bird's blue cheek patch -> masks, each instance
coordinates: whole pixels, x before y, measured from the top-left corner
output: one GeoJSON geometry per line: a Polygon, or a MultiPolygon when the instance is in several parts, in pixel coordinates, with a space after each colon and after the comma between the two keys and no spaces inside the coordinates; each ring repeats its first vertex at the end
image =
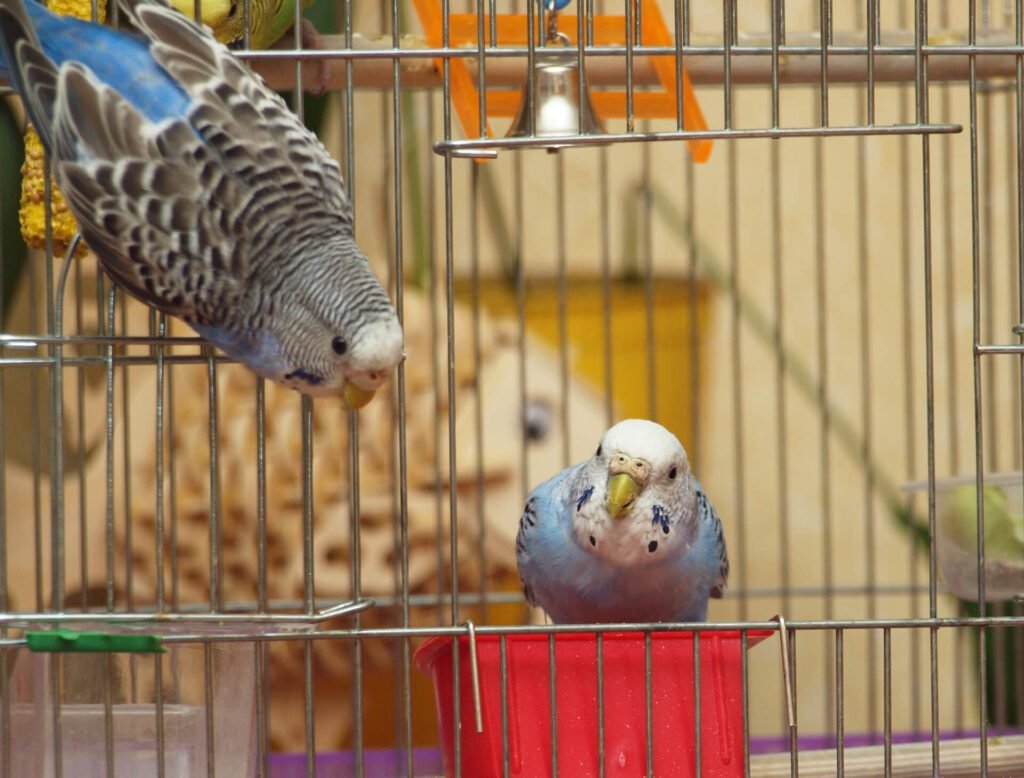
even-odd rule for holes
{"type": "Polygon", "coordinates": [[[670,530],[669,517],[667,510],[663,507],[657,504],[652,506],[652,512],[653,516],[652,525],[660,525],[664,534],[668,534],[670,530]]]}
{"type": "Polygon", "coordinates": [[[301,381],[310,385],[317,385],[323,383],[324,379],[304,370],[299,369],[285,375],[284,378],[287,381],[301,381]]]}
{"type": "Polygon", "coordinates": [[[583,505],[589,500],[592,495],[594,491],[594,486],[590,486],[584,490],[578,498],[576,503],[577,511],[581,510],[583,505]]]}

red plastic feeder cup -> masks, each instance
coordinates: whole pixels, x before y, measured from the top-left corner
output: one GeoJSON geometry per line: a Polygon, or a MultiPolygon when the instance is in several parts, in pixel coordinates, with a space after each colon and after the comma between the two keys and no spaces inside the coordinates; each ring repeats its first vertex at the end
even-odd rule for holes
{"type": "MultiPolygon", "coordinates": [[[[503,685],[499,636],[476,636],[483,733],[476,733],[468,637],[458,637],[460,742],[461,775],[476,778],[503,777],[506,744],[510,776],[545,777],[552,775],[552,753],[557,753],[559,775],[573,776],[599,775],[599,731],[603,726],[603,757],[606,777],[646,775],[647,719],[644,634],[632,633],[605,633],[602,643],[602,720],[599,716],[597,633],[562,633],[554,636],[554,690],[549,667],[550,639],[546,634],[520,634],[505,636],[505,676],[503,685]],[[556,705],[555,727],[551,725],[552,695],[556,705]]],[[[696,776],[694,632],[653,632],[650,637],[651,707],[653,774],[660,776],[696,776]]],[[[744,772],[742,646],[739,630],[699,632],[700,776],[742,776],[744,772]]],[[[416,666],[433,679],[446,774],[455,774],[452,637],[436,637],[423,644],[415,653],[416,666]]],[[[773,634],[769,631],[748,631],[748,647],[773,634]]]]}

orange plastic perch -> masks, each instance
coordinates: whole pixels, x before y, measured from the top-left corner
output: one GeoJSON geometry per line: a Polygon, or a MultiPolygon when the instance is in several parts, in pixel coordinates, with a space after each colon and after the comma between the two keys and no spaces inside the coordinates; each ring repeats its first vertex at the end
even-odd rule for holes
{"type": "MultiPolygon", "coordinates": [[[[520,93],[507,90],[488,91],[486,97],[486,117],[480,117],[478,89],[463,58],[452,58],[450,62],[451,94],[453,108],[467,137],[493,137],[487,116],[511,117],[515,115],[520,101],[520,93]]],[[[651,57],[662,88],[655,91],[633,91],[634,117],[663,119],[677,117],[675,57],[670,55],[651,57]]],[[[645,46],[670,46],[674,44],[655,0],[641,0],[642,27],[640,43],[645,46]]],[[[494,20],[498,46],[528,46],[528,17],[524,14],[501,14],[494,20]]],[[[624,16],[599,15],[593,18],[593,45],[623,46],[627,39],[626,20],[624,16]]],[[[449,14],[449,46],[454,49],[478,46],[478,18],[476,14],[449,14]]],[[[438,0],[413,0],[430,47],[443,47],[442,11],[438,0]]],[[[687,73],[683,68],[682,100],[683,126],[687,131],[706,131],[708,127],[687,73]]],[[[598,115],[604,118],[624,118],[627,114],[626,90],[600,90],[591,92],[591,100],[598,115]]],[[[708,139],[688,140],[691,156],[696,163],[706,162],[711,153],[712,141],[708,139]]],[[[577,16],[558,14],[558,29],[576,45],[577,16]]],[[[490,31],[490,18],[484,17],[484,29],[490,31]]],[[[443,61],[439,57],[434,63],[440,71],[443,61]]]]}

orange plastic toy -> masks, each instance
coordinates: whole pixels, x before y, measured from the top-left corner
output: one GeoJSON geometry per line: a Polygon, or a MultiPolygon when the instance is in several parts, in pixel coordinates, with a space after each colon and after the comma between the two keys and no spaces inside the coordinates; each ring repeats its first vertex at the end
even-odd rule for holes
{"type": "MultiPolygon", "coordinates": [[[[451,92],[453,108],[467,137],[493,137],[486,115],[481,123],[478,89],[463,58],[452,58],[450,66],[451,92]]],[[[639,118],[675,118],[677,114],[675,57],[670,54],[651,58],[662,88],[655,91],[633,91],[633,115],[639,118]]],[[[646,46],[670,46],[674,44],[656,0],[640,0],[640,11],[643,21],[640,44],[646,46]]],[[[443,47],[442,10],[440,0],[413,0],[429,45],[434,48],[443,47]]],[[[627,41],[625,16],[598,15],[593,18],[593,45],[623,46],[627,41]]],[[[498,45],[524,46],[528,44],[528,17],[524,14],[499,14],[495,20],[498,45]]],[[[478,18],[476,14],[449,14],[449,47],[457,48],[478,45],[478,18]]],[[[626,116],[626,90],[600,90],[591,92],[591,100],[597,113],[603,118],[622,118],[626,116]]],[[[687,74],[683,69],[683,129],[690,131],[706,131],[708,127],[687,74]]],[[[515,116],[520,100],[519,93],[508,90],[488,90],[485,103],[487,116],[510,117],[515,116]]],[[[688,142],[692,158],[699,164],[708,160],[713,142],[708,139],[695,139],[688,142]]],[[[556,27],[576,45],[577,16],[558,14],[556,27]]],[[[485,16],[483,29],[490,30],[490,18],[485,16]]],[[[434,61],[439,71],[442,67],[443,59],[434,61]]]]}

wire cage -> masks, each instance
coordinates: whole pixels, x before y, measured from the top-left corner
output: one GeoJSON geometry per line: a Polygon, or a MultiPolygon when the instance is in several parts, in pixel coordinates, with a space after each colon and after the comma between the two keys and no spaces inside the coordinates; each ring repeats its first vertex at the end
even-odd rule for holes
{"type": "MultiPolygon", "coordinates": [[[[575,0],[556,19],[604,129],[557,139],[504,135],[524,89],[531,90],[551,13],[538,3],[485,0],[317,0],[306,12],[321,32],[316,48],[298,31],[264,51],[236,41],[237,54],[278,89],[338,159],[356,211],[356,238],[401,313],[409,357],[375,401],[357,413],[255,378],[171,318],[154,312],[116,287],[80,244],[48,177],[21,187],[23,112],[9,89],[4,95],[0,196],[3,317],[0,368],[0,775],[65,775],[1024,775],[1024,485],[1024,4],[1019,2],[575,0]],[[525,606],[515,568],[515,535],[526,494],[546,477],[591,455],[603,429],[629,416],[655,419],[677,434],[723,520],[731,564],[728,590],[701,625],[557,626],[525,606]],[[40,215],[36,247],[26,252],[17,219],[19,203],[40,215]],[[954,559],[943,531],[949,519],[967,536],[954,559]],[[619,748],[620,725],[636,732],[636,751],[619,748]],[[985,486],[1010,505],[999,517],[985,486]]],[[[42,158],[26,141],[26,170],[42,158]]]]}

